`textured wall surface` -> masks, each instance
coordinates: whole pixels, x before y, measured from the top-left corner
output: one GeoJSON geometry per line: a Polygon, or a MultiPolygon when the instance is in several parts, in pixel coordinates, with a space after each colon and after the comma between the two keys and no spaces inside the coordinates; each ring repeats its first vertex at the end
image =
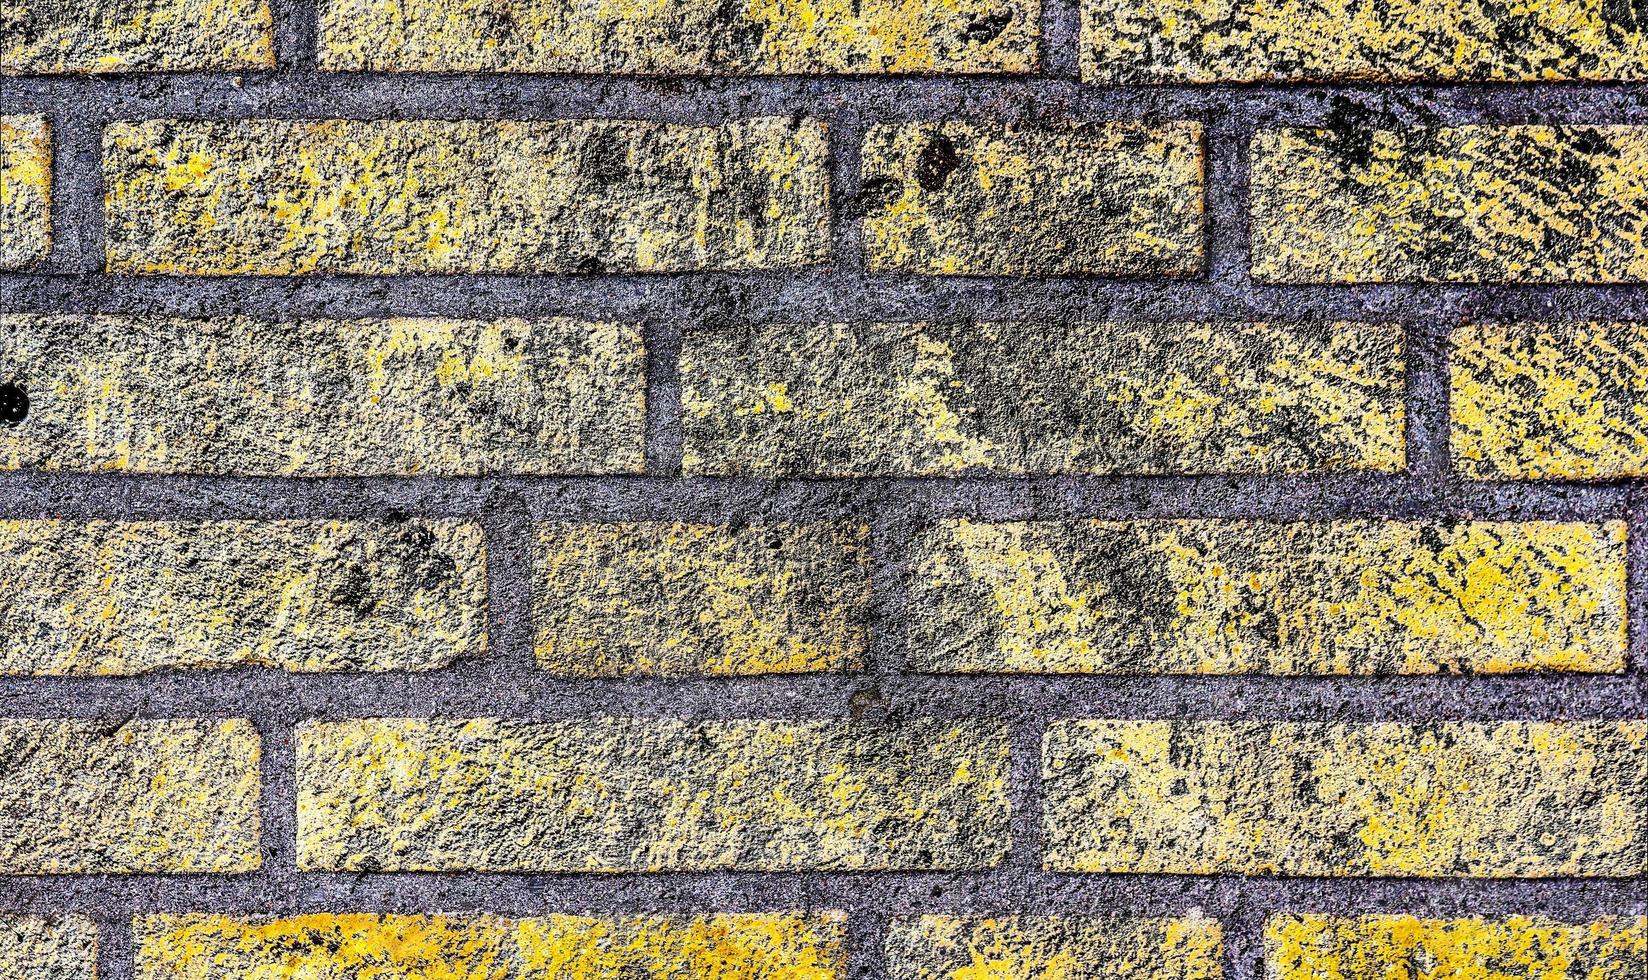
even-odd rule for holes
{"type": "Polygon", "coordinates": [[[1584,0],[4,0],[0,42],[0,980],[1648,980],[1648,1],[1584,0]]]}

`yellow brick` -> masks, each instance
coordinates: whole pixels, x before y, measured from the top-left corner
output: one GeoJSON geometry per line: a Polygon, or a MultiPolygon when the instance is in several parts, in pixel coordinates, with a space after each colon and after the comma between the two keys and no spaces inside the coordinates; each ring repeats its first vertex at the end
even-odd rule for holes
{"type": "Polygon", "coordinates": [[[55,74],[108,73],[153,70],[228,70],[269,68],[275,65],[272,13],[267,0],[8,0],[7,28],[0,51],[0,74],[55,74]]]}
{"type": "Polygon", "coordinates": [[[1620,672],[1626,665],[1626,525],[1543,522],[1263,522],[1200,520],[983,524],[962,520],[934,524],[912,542],[909,611],[912,665],[917,670],[1133,673],[1415,674],[1462,671],[1496,673],[1535,669],[1620,672]]]}
{"type": "Polygon", "coordinates": [[[626,980],[643,977],[784,980],[845,980],[845,913],[830,911],[812,914],[790,913],[618,918],[560,915],[511,921],[488,916],[320,914],[273,920],[246,920],[206,914],[145,916],[136,919],[137,980],[238,980],[255,977],[465,980],[626,980]]]}
{"type": "Polygon", "coordinates": [[[0,674],[129,675],[171,669],[258,665],[305,671],[435,669],[486,650],[486,574],[481,530],[471,523],[411,521],[397,524],[275,521],[177,522],[83,522],[0,520],[0,674]]]}
{"type": "Polygon", "coordinates": [[[979,121],[872,126],[863,144],[864,239],[871,270],[985,276],[1098,274],[1124,276],[1189,276],[1201,272],[1203,257],[1203,158],[1200,126],[1194,123],[1069,125],[1060,127],[1003,126],[979,121]]]}
{"type": "Polygon", "coordinates": [[[886,944],[891,980],[1168,980],[1218,980],[1222,975],[1221,961],[1222,929],[1217,922],[1201,918],[1124,920],[1024,917],[973,919],[930,915],[893,921],[886,944]]]}
{"type": "Polygon", "coordinates": [[[861,669],[868,642],[870,603],[868,527],[859,521],[746,527],[656,523],[546,524],[537,531],[536,659],[547,670],[574,676],[782,674],[861,669]]]}
{"type": "Polygon", "coordinates": [[[111,124],[104,134],[108,268],[123,273],[230,275],[458,273],[641,272],[780,268],[822,262],[828,251],[826,144],[821,122],[760,117],[707,126],[608,120],[512,121],[151,121],[111,124]]]}
{"type": "Polygon", "coordinates": [[[1648,281],[1648,244],[1639,227],[1648,215],[1648,126],[1468,126],[1448,129],[1374,130],[1348,125],[1338,129],[1261,129],[1251,144],[1252,273],[1258,280],[1280,283],[1343,282],[1620,283],[1648,281]]]}
{"type": "Polygon", "coordinates": [[[260,741],[250,722],[183,719],[116,721],[37,719],[0,719],[0,756],[10,767],[0,786],[0,874],[171,873],[236,873],[256,870],[262,861],[259,847],[260,741]]]}
{"type": "Polygon", "coordinates": [[[1313,329],[1266,325],[1215,326],[1177,323],[744,325],[687,334],[682,354],[685,470],[702,475],[934,476],[966,473],[1222,473],[1277,474],[1351,470],[1398,471],[1404,467],[1401,333],[1396,327],[1343,324],[1313,329]]]}
{"type": "Polygon", "coordinates": [[[1543,917],[1425,919],[1404,915],[1325,916],[1315,914],[1274,916],[1266,922],[1265,939],[1268,980],[1360,980],[1398,976],[1415,980],[1642,980],[1648,976],[1648,919],[1610,916],[1583,922],[1562,922],[1543,917]]]}
{"type": "Polygon", "coordinates": [[[503,17],[492,0],[324,0],[321,16],[321,66],[330,70],[564,72],[608,74],[844,74],[1026,72],[1036,68],[1040,0],[733,0],[624,0],[596,3],[569,3],[565,0],[514,0],[503,17]]]}
{"type": "Polygon", "coordinates": [[[1455,330],[1451,366],[1451,451],[1455,467],[1471,479],[1557,478],[1608,479],[1648,476],[1648,323],[1571,323],[1567,324],[1482,324],[1455,330]]]}
{"type": "Polygon", "coordinates": [[[1487,0],[1082,0],[1082,74],[1085,81],[1108,84],[1292,81],[1420,82],[1435,81],[1639,81],[1648,79],[1648,17],[1612,0],[1548,0],[1510,5],[1487,0]]]}
{"type": "Polygon", "coordinates": [[[0,916],[0,980],[97,980],[97,932],[93,921],[81,916],[71,915],[52,919],[35,916],[0,916]]]}
{"type": "Polygon", "coordinates": [[[434,319],[263,321],[240,318],[185,320],[149,317],[31,316],[0,314],[0,362],[27,402],[27,417],[0,429],[0,469],[318,476],[641,473],[644,466],[644,348],[636,326],[561,319],[477,321],[434,319]]]}
{"type": "Polygon", "coordinates": [[[997,865],[1010,842],[1006,727],[995,723],[919,721],[893,727],[826,721],[687,722],[644,718],[535,723],[490,719],[360,719],[303,724],[298,730],[298,864],[303,870],[383,871],[641,872],[699,870],[894,870],[983,868],[997,865]]]}
{"type": "Polygon", "coordinates": [[[50,125],[44,116],[8,116],[0,117],[0,269],[22,268],[43,258],[49,253],[51,245],[52,151],[50,125]]]}
{"type": "Polygon", "coordinates": [[[1626,877],[1648,872],[1648,724],[1641,721],[1381,724],[1131,721],[1058,721],[1049,726],[1043,746],[1045,867],[1061,871],[1143,873],[1485,878],[1626,877]]]}

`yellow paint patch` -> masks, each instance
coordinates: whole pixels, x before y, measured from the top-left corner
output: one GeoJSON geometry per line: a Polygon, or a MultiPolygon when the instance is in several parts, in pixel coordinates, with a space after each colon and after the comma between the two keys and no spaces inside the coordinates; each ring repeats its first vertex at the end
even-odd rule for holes
{"type": "Polygon", "coordinates": [[[0,269],[21,268],[44,258],[51,249],[52,151],[50,124],[44,116],[8,116],[0,117],[0,269]]]}
{"type": "Polygon", "coordinates": [[[972,919],[930,915],[894,920],[885,943],[891,980],[1220,980],[1222,929],[1216,921],[1199,918],[1167,919],[1094,919],[1031,917],[972,919]]]}
{"type": "Polygon", "coordinates": [[[268,0],[8,0],[7,30],[0,41],[0,74],[80,74],[164,70],[235,70],[271,68],[275,65],[273,18],[268,0]]]}

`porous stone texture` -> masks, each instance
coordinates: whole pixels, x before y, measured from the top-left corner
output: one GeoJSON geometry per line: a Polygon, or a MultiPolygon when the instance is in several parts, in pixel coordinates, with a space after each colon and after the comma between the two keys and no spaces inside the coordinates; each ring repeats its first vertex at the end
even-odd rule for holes
{"type": "Polygon", "coordinates": [[[351,320],[266,321],[243,317],[189,320],[154,317],[0,315],[0,378],[19,394],[22,410],[0,427],[0,469],[309,476],[638,473],[644,468],[645,352],[637,326],[557,318],[484,321],[410,318],[351,320]]]}
{"type": "Polygon", "coordinates": [[[1074,720],[1052,722],[1043,742],[1045,868],[1062,871],[1129,873],[1516,878],[1641,876],[1648,863],[1648,722],[1446,722],[1373,724],[1074,720]]]}
{"type": "Polygon", "coordinates": [[[1472,980],[1613,980],[1638,980],[1648,972],[1648,920],[1643,917],[1604,917],[1588,921],[1561,921],[1545,916],[1437,919],[1403,915],[1328,916],[1324,915],[1280,915],[1269,919],[1264,930],[1268,980],[1351,980],[1387,976],[1396,968],[1417,980],[1468,977],[1472,980]]]}
{"type": "Polygon", "coordinates": [[[1451,423],[1450,446],[1455,468],[1472,479],[1612,479],[1648,476],[1648,325],[1639,322],[1546,324],[1480,324],[1458,328],[1452,335],[1450,406],[1451,423]]]}
{"type": "Polygon", "coordinates": [[[22,268],[43,259],[51,249],[52,151],[50,124],[43,115],[7,115],[0,118],[0,270],[22,268]]]}
{"type": "Polygon", "coordinates": [[[1404,468],[1403,356],[1401,331],[1395,326],[1343,324],[1315,327],[1165,323],[938,323],[735,326],[689,333],[681,352],[684,470],[703,475],[930,476],[970,473],[1290,473],[1404,468]]]}
{"type": "Polygon", "coordinates": [[[273,17],[268,0],[8,0],[0,12],[0,74],[111,73],[156,70],[238,70],[272,68],[275,64],[273,17]]]}
{"type": "Polygon", "coordinates": [[[500,121],[282,120],[117,122],[104,129],[108,269],[125,274],[290,275],[319,272],[376,275],[428,272],[644,272],[781,268],[823,262],[830,242],[824,124],[798,117],[738,119],[710,127],[618,120],[500,121]]]}
{"type": "Polygon", "coordinates": [[[545,670],[577,677],[783,674],[860,669],[868,648],[870,619],[869,528],[861,522],[829,522],[738,527],[675,523],[548,523],[537,528],[535,589],[536,657],[545,670]]]}
{"type": "Polygon", "coordinates": [[[158,719],[106,722],[92,720],[0,718],[0,874],[179,873],[243,873],[260,868],[260,739],[250,723],[244,720],[158,719]]]}
{"type": "Polygon", "coordinates": [[[869,127],[863,142],[862,174],[865,215],[862,226],[869,269],[976,276],[1028,275],[1190,276],[1203,270],[1204,244],[1202,127],[1192,122],[1004,126],[981,121],[952,120],[869,127]]]}
{"type": "Polygon", "coordinates": [[[97,929],[91,919],[77,915],[55,917],[2,915],[0,919],[0,980],[97,980],[97,929]]]}
{"type": "Polygon", "coordinates": [[[77,522],[0,520],[0,675],[133,675],[165,670],[257,665],[297,671],[429,670],[486,650],[486,564],[481,528],[469,522],[409,521],[403,523],[238,521],[208,522],[77,522]]]}
{"type": "Polygon", "coordinates": [[[1648,126],[1469,126],[1427,129],[1376,129],[1348,119],[1336,129],[1265,128],[1255,133],[1250,148],[1253,277],[1272,283],[1364,282],[1637,283],[1648,281],[1648,243],[1639,230],[1648,212],[1648,126]]]}
{"type": "Polygon", "coordinates": [[[1648,16],[1617,0],[1542,0],[1536,3],[1504,4],[1489,0],[1082,0],[1082,78],[1102,85],[1290,81],[1371,82],[1506,81],[1640,81],[1648,79],[1648,16]]]}
{"type": "Polygon", "coordinates": [[[493,0],[324,0],[321,9],[321,65],[330,70],[568,72],[665,75],[970,73],[1027,71],[1036,67],[1040,0],[668,0],[617,0],[600,3],[570,3],[565,0],[517,0],[502,8],[493,0]]]}
{"type": "Polygon", "coordinates": [[[1287,523],[1207,520],[986,523],[963,520],[934,523],[911,543],[909,618],[913,668],[938,671],[1340,675],[1531,670],[1621,671],[1627,664],[1626,529],[1624,523],[1343,521],[1287,523]]]}
{"type": "Polygon", "coordinates": [[[553,915],[515,920],[486,916],[318,913],[283,919],[245,919],[203,914],[146,916],[136,919],[137,980],[239,980],[260,977],[450,980],[602,980],[606,978],[813,980],[845,980],[846,916],[838,911],[669,917],[553,915]]]}
{"type": "Polygon", "coordinates": [[[885,943],[891,980],[1099,980],[1221,980],[1221,927],[1217,922],[1199,918],[1167,919],[1111,919],[1060,917],[1009,917],[977,919],[938,915],[893,920],[885,943]]]}
{"type": "Polygon", "coordinates": [[[698,723],[663,719],[606,719],[537,723],[496,719],[430,718],[305,722],[297,731],[298,864],[302,870],[375,871],[655,872],[669,870],[889,870],[989,868],[1000,862],[1010,846],[1006,726],[984,721],[915,721],[892,727],[835,721],[730,721],[698,723]]]}

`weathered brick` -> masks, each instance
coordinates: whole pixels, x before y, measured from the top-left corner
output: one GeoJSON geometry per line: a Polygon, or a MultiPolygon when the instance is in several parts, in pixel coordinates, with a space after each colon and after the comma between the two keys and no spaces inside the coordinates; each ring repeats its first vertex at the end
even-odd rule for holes
{"type": "Polygon", "coordinates": [[[685,471],[694,475],[953,475],[973,470],[1006,473],[1293,473],[1354,470],[1397,471],[1404,467],[1401,332],[1395,327],[1342,324],[1312,329],[1266,325],[929,323],[742,326],[688,333],[682,355],[685,471]]]}
{"type": "Polygon", "coordinates": [[[82,916],[71,915],[60,918],[47,918],[36,916],[0,916],[0,980],[97,980],[97,932],[94,922],[82,916]]]}
{"type": "Polygon", "coordinates": [[[706,126],[611,120],[505,121],[151,121],[113,123],[104,132],[108,268],[123,273],[292,275],[308,273],[524,273],[778,268],[822,262],[828,251],[826,144],[821,122],[759,117],[706,126]]]}
{"type": "Polygon", "coordinates": [[[108,73],[153,70],[227,70],[267,68],[275,66],[273,20],[268,0],[8,0],[0,51],[0,74],[108,73]]]}
{"type": "Polygon", "coordinates": [[[1544,917],[1425,919],[1404,915],[1329,916],[1312,914],[1274,916],[1267,921],[1264,938],[1268,980],[1352,980],[1390,976],[1393,968],[1414,980],[1454,978],[1484,980],[1639,980],[1648,977],[1648,919],[1610,916],[1584,922],[1560,922],[1544,917]]]}
{"type": "Polygon", "coordinates": [[[909,612],[912,668],[929,671],[1154,673],[1399,674],[1468,671],[1494,673],[1536,669],[1619,672],[1627,665],[1625,523],[1344,521],[1291,523],[1205,520],[1042,522],[991,524],[961,520],[934,524],[911,544],[909,612]]]}
{"type": "Polygon", "coordinates": [[[766,980],[834,980],[845,977],[845,913],[828,911],[817,913],[734,914],[687,917],[605,917],[561,915],[515,920],[487,916],[314,914],[284,919],[239,919],[207,914],[142,916],[135,923],[138,980],[234,980],[261,976],[424,978],[431,980],[588,980],[634,978],[748,977],[766,980]]]}
{"type": "Polygon", "coordinates": [[[50,125],[44,116],[0,116],[0,269],[22,268],[45,257],[51,249],[52,151],[50,125]]]}
{"type": "Polygon", "coordinates": [[[593,872],[688,870],[870,870],[983,868],[996,865],[1009,847],[1006,727],[995,723],[919,721],[893,727],[826,721],[689,722],[648,718],[535,723],[491,719],[361,719],[301,725],[298,730],[298,862],[306,870],[593,872]]]}
{"type": "Polygon", "coordinates": [[[12,719],[0,719],[0,756],[9,768],[0,783],[0,874],[248,872],[260,867],[260,739],[250,723],[242,720],[149,719],[120,722],[73,719],[12,719]]]}
{"type": "Polygon", "coordinates": [[[1258,131],[1251,145],[1252,270],[1257,279],[1275,283],[1354,282],[1621,283],[1648,281],[1648,241],[1640,232],[1648,210],[1648,126],[1470,126],[1440,129],[1376,130],[1349,124],[1333,129],[1271,129],[1258,131]]]}
{"type": "Polygon", "coordinates": [[[572,676],[781,674],[861,669],[868,642],[870,603],[868,527],[859,521],[736,527],[695,524],[623,523],[545,524],[538,529],[535,611],[537,660],[545,669],[572,676]]]}
{"type": "Polygon", "coordinates": [[[1060,127],[1005,126],[980,122],[947,122],[873,126],[863,143],[864,235],[868,266],[873,270],[937,274],[1017,276],[1089,274],[1120,276],[1188,276],[1201,272],[1203,260],[1203,157],[1200,126],[1194,123],[1069,125],[1060,127]]]}
{"type": "Polygon", "coordinates": [[[1648,872],[1648,724],[1641,721],[1376,724],[1078,720],[1052,723],[1043,742],[1045,865],[1052,870],[1120,873],[1243,874],[1421,877],[1627,877],[1648,872]]]}
{"type": "Polygon", "coordinates": [[[434,669],[486,650],[486,581],[481,528],[464,522],[410,521],[396,524],[278,521],[168,522],[84,522],[0,520],[0,674],[129,675],[171,669],[258,665],[305,671],[434,669]]]}
{"type": "Polygon", "coordinates": [[[1082,0],[1082,74],[1085,81],[1110,84],[1293,81],[1388,82],[1465,81],[1640,81],[1648,78],[1648,18],[1627,4],[1598,0],[1547,0],[1510,6],[1487,0],[1116,0],[1082,0]]]}
{"type": "Polygon", "coordinates": [[[1472,479],[1562,478],[1601,479],[1648,476],[1648,323],[1623,323],[1485,324],[1464,327],[1454,331],[1451,367],[1451,452],[1455,468],[1472,479]]]}
{"type": "Polygon", "coordinates": [[[893,921],[886,943],[889,970],[893,980],[988,980],[1016,978],[1039,978],[1063,980],[1220,980],[1222,929],[1217,922],[1201,918],[1124,920],[1035,917],[965,919],[935,914],[893,921]]]}
{"type": "Polygon", "coordinates": [[[569,4],[564,0],[514,0],[506,20],[486,0],[326,0],[321,12],[321,66],[331,70],[564,72],[664,75],[958,73],[1031,71],[1037,64],[1039,0],[900,0],[863,3],[858,0],[663,0],[646,3],[569,4]]]}
{"type": "Polygon", "coordinates": [[[432,319],[264,321],[241,318],[182,320],[154,317],[0,316],[0,382],[11,384],[27,404],[24,418],[0,428],[0,469],[316,476],[639,473],[644,469],[645,353],[637,326],[560,319],[479,321],[432,319]]]}

